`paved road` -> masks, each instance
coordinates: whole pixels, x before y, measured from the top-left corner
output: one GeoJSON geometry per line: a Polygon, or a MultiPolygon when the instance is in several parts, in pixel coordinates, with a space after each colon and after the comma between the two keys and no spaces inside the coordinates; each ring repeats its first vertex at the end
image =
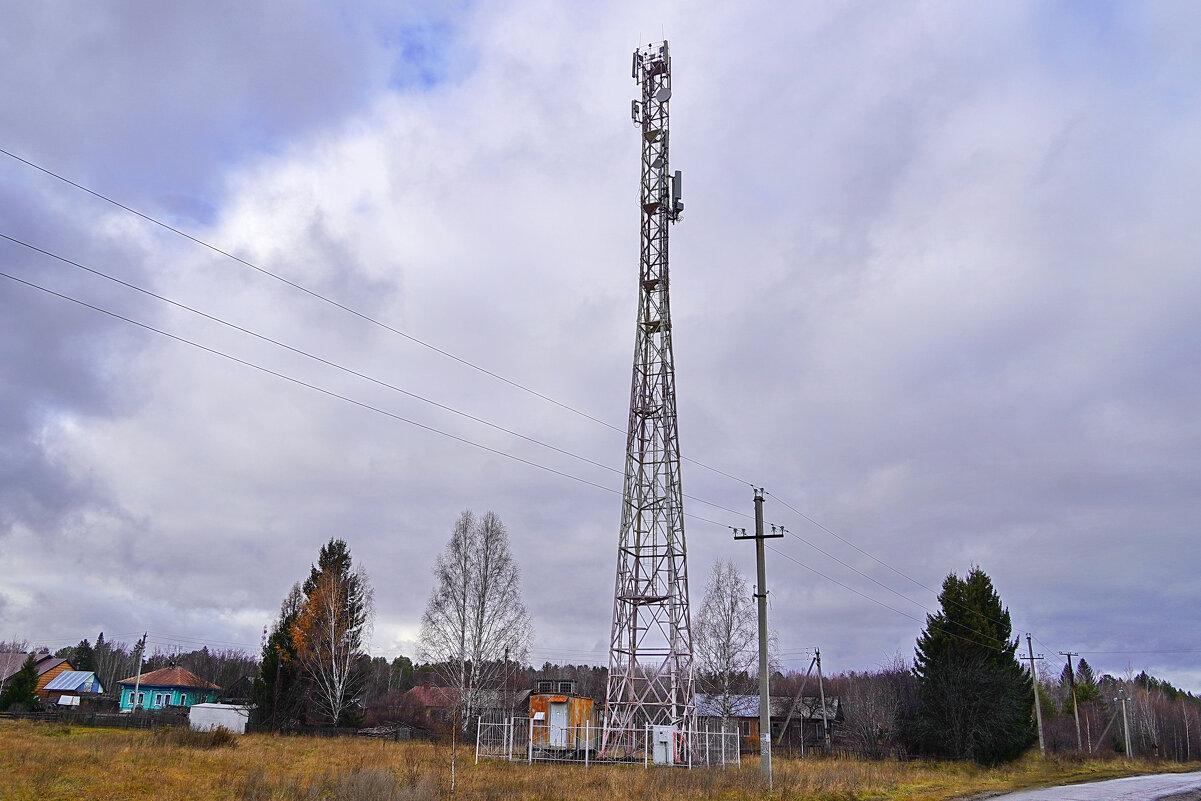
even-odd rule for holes
{"type": "Polygon", "coordinates": [[[1152,801],[1178,797],[1180,801],[1201,801],[1201,772],[1177,774],[1158,774],[1020,792],[994,797],[991,801],[1152,801]]]}

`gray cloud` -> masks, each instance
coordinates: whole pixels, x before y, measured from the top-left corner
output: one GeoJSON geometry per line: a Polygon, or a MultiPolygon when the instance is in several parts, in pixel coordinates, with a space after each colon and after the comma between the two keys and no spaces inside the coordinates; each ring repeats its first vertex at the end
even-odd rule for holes
{"type": "MultiPolygon", "coordinates": [[[[1020,629],[1119,672],[1128,659],[1179,682],[1201,681],[1191,656],[1153,653],[1192,647],[1200,294],[1194,220],[1198,115],[1190,8],[805,6],[788,12],[764,3],[686,16],[664,6],[676,67],[673,164],[686,172],[688,215],[672,232],[680,429],[684,454],[769,488],[768,517],[926,607],[933,595],[800,519],[783,500],[927,586],[978,562],[995,580],[1020,629]]],[[[569,11],[550,4],[482,5],[402,18],[304,9],[284,22],[258,6],[232,15],[92,10],[44,59],[61,77],[53,93],[42,70],[0,108],[14,150],[32,149],[231,250],[619,426],[626,418],[636,259],[636,136],[623,115],[634,87],[626,77],[643,8],[632,3],[569,11]],[[82,141],[82,116],[94,118],[98,134],[82,141]]],[[[459,510],[496,511],[509,527],[537,631],[534,661],[604,661],[619,498],[1,284],[8,533],[1,547],[25,569],[0,588],[0,611],[25,637],[74,640],[105,630],[151,630],[250,646],[328,536],[345,536],[376,582],[378,651],[411,650],[432,567],[459,510]],[[68,605],[43,587],[82,576],[68,605]]],[[[131,280],[420,394],[620,468],[623,437],[5,164],[0,220],[83,261],[119,266],[131,280]]],[[[924,611],[793,538],[780,550],[878,601],[864,599],[782,557],[772,557],[769,578],[780,641],[793,649],[820,644],[832,670],[869,667],[910,651],[924,611]]],[[[449,432],[617,489],[621,478],[77,275],[5,246],[23,275],[37,275],[209,345],[449,432]]],[[[697,600],[711,560],[732,555],[750,573],[751,555],[724,528],[746,519],[691,502],[687,526],[697,600]]],[[[725,506],[750,510],[748,487],[686,462],[685,491],[725,506]]],[[[49,17],[22,22],[25,41],[54,38],[49,17]]],[[[11,72],[34,62],[29,47],[8,48],[11,72]]]]}

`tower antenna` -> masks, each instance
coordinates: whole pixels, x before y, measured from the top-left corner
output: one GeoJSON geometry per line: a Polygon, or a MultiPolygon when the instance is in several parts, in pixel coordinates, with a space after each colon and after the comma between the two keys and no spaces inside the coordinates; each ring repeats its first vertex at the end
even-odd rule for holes
{"type": "MultiPolygon", "coordinates": [[[[641,239],[637,317],[606,701],[602,752],[611,755],[636,750],[635,737],[646,727],[671,727],[675,732],[695,730],[695,700],[691,634],[669,298],[668,230],[683,215],[681,172],[669,172],[669,103],[672,93],[668,42],[636,49],[632,62],[632,76],[641,87],[641,98],[632,102],[631,115],[642,137],[640,197],[641,239]]],[[[688,737],[675,734],[667,759],[674,762],[687,758],[688,737]]]]}

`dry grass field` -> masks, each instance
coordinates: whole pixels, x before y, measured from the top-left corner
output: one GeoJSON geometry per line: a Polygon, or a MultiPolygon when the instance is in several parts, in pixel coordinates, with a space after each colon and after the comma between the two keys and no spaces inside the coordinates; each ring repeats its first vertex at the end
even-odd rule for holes
{"type": "Polygon", "coordinates": [[[74,727],[23,721],[0,721],[0,799],[49,801],[91,799],[102,801],[196,799],[299,799],[351,801],[428,801],[445,798],[486,801],[551,799],[676,801],[683,799],[804,799],[850,801],[867,799],[932,801],[989,794],[1011,789],[1114,777],[1138,772],[1196,768],[1199,766],[1028,758],[1010,766],[990,770],[962,763],[776,759],[774,792],[767,793],[760,783],[757,760],[746,760],[740,770],[646,769],[628,766],[593,767],[494,763],[472,764],[472,750],[462,746],[457,753],[454,790],[451,794],[450,748],[423,743],[392,743],[354,739],[331,740],[263,735],[233,737],[223,744],[185,730],[146,731],[74,727]]]}

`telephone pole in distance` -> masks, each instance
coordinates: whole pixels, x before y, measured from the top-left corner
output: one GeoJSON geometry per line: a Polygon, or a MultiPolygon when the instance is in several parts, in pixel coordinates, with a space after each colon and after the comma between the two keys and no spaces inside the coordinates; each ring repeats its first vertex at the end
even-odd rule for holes
{"type": "Polygon", "coordinates": [[[1041,654],[1036,657],[1033,652],[1032,648],[1031,639],[1032,635],[1028,632],[1026,636],[1029,653],[1028,659],[1030,663],[1030,668],[1032,687],[1034,693],[1037,724],[1040,749],[1040,753],[1045,757],[1045,742],[1044,737],[1043,722],[1039,692],[1039,684],[1035,667],[1035,660],[1044,658],[1041,654]]]}
{"type": "Polygon", "coordinates": [[[1067,656],[1067,662],[1069,682],[1073,704],[1078,751],[1082,750],[1082,744],[1079,713],[1075,687],[1074,674],[1071,661],[1073,656],[1079,656],[1078,652],[1059,652],[1061,656],[1067,656]]]}

